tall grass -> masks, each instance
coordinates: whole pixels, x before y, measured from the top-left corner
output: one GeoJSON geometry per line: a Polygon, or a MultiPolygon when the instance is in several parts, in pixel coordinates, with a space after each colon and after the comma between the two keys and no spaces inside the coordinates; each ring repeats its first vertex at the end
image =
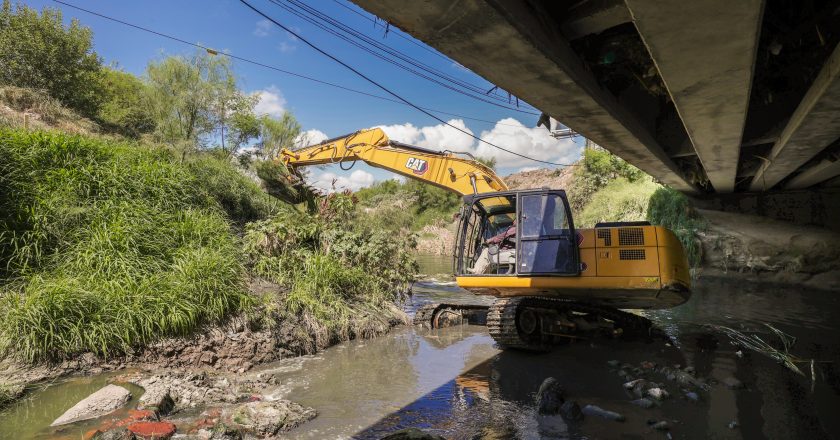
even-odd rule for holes
{"type": "Polygon", "coordinates": [[[575,218],[575,225],[579,227],[592,227],[599,222],[629,221],[644,220],[648,209],[648,203],[651,196],[660,186],[655,183],[648,177],[643,177],[631,182],[624,178],[618,178],[610,182],[593,194],[588,202],[575,218]]]}
{"type": "Polygon", "coordinates": [[[697,267],[702,262],[702,248],[696,233],[704,230],[707,226],[707,222],[695,210],[686,196],[673,189],[666,187],[661,187],[652,194],[648,205],[647,218],[651,223],[664,226],[672,230],[682,243],[692,267],[697,267]]]}
{"type": "Polygon", "coordinates": [[[166,149],[100,141],[55,133],[0,130],[0,227],[0,339],[0,350],[27,361],[61,358],[86,350],[105,355],[127,351],[165,335],[184,335],[203,323],[217,321],[230,313],[247,307],[251,300],[244,292],[241,248],[230,230],[229,219],[246,220],[273,212],[269,202],[252,203],[255,184],[242,179],[233,183],[213,183],[212,177],[230,173],[218,162],[198,161],[183,165],[166,149]]]}

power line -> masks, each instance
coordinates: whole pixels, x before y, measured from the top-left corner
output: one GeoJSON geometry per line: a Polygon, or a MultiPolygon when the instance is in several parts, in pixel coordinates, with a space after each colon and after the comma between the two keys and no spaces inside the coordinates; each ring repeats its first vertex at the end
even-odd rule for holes
{"type": "MultiPolygon", "coordinates": [[[[494,92],[491,96],[487,91],[487,85],[479,86],[471,84],[448,74],[416,59],[385,43],[356,30],[342,21],[334,18],[312,6],[298,0],[282,0],[304,13],[311,16],[318,20],[327,23],[330,27],[329,31],[336,30],[342,31],[351,37],[427,72],[451,83],[456,84],[482,96],[487,96],[505,102],[505,97],[495,94],[497,87],[490,88],[494,92]]],[[[360,15],[364,18],[369,19],[358,12],[348,8],[352,12],[360,15]]],[[[512,95],[508,94],[507,100],[510,105],[512,95]]],[[[279,5],[277,0],[270,0],[274,3],[279,5]]],[[[390,23],[386,29],[386,35],[390,27],[390,23]]],[[[378,24],[378,20],[374,20],[374,25],[378,24]]],[[[416,41],[408,40],[414,43],[420,45],[416,41]]],[[[340,6],[347,7],[336,1],[340,6]]]]}
{"type": "MultiPolygon", "coordinates": [[[[395,35],[423,49],[448,61],[450,59],[445,55],[429,47],[414,40],[412,37],[404,35],[399,32],[395,32],[395,35]]],[[[350,6],[345,4],[338,0],[332,0],[337,4],[342,7],[359,16],[371,22],[376,26],[378,25],[385,27],[384,25],[379,24],[375,18],[370,17],[355,9],[350,6]]]]}
{"type": "MultiPolygon", "coordinates": [[[[495,145],[455,126],[428,112],[434,112],[492,124],[516,127],[521,127],[521,125],[501,123],[418,106],[406,100],[368,78],[349,66],[327,54],[326,55],[368,80],[400,100],[392,99],[321,80],[242,57],[218,51],[207,46],[191,42],[141,26],[137,25],[58,0],[51,0],[56,3],[114,22],[139,30],[204,50],[210,53],[226,56],[230,58],[321,84],[378,99],[409,106],[418,110],[430,117],[442,123],[486,144],[520,157],[537,162],[560,166],[575,166],[575,164],[554,163],[531,158],[495,145]]],[[[243,1],[249,7],[314,48],[310,43],[289,30],[243,1]]]]}
{"type": "MultiPolygon", "coordinates": [[[[303,20],[344,41],[380,59],[417,76],[448,89],[485,103],[509,110],[536,116],[540,113],[509,106],[491,101],[483,91],[475,86],[464,83],[433,68],[396,52],[388,46],[384,46],[374,40],[349,28],[329,17],[324,15],[325,18],[313,18],[305,14],[322,14],[318,11],[313,9],[314,12],[299,11],[276,0],[268,0],[272,3],[303,20]],[[385,55],[367,46],[371,46],[398,58],[414,67],[409,66],[385,55]],[[318,22],[319,19],[325,21],[326,25],[318,22]],[[363,41],[358,43],[353,38],[363,41]],[[347,35],[340,33],[344,31],[347,35]]],[[[289,2],[301,9],[309,7],[293,1],[289,2]]],[[[503,102],[497,94],[491,97],[503,102]]]]}
{"type": "Polygon", "coordinates": [[[291,29],[270,17],[255,7],[245,0],[239,1],[264,18],[268,20],[320,53],[345,67],[372,84],[430,117],[483,143],[516,156],[536,162],[559,166],[571,166],[574,164],[567,164],[551,162],[533,158],[507,149],[485,140],[467,131],[448,123],[442,119],[414,104],[357,70],[351,66],[310,42],[291,29]]]}
{"type": "MultiPolygon", "coordinates": [[[[67,3],[60,0],[52,0],[55,2],[67,7],[81,11],[95,16],[164,38],[168,39],[204,50],[209,52],[268,69],[309,81],[369,97],[402,105],[411,106],[404,102],[383,96],[358,90],[337,84],[279,68],[246,58],[219,51],[203,45],[187,41],[180,38],[127,22],[67,3]]],[[[426,107],[420,107],[428,111],[460,118],[492,124],[515,127],[519,127],[522,125],[510,124],[473,117],[426,107]]]]}

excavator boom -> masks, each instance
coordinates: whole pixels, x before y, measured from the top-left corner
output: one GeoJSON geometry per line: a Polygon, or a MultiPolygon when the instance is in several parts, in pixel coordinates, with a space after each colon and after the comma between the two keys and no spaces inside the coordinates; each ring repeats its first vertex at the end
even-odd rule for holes
{"type": "Polygon", "coordinates": [[[446,151],[436,151],[392,141],[379,127],[360,131],[347,135],[327,140],[318,144],[295,150],[282,149],[279,157],[291,171],[304,166],[331,164],[338,163],[344,170],[344,164],[362,161],[372,166],[381,168],[449,190],[461,196],[508,190],[507,184],[488,167],[479,162],[469,154],[446,151]]]}

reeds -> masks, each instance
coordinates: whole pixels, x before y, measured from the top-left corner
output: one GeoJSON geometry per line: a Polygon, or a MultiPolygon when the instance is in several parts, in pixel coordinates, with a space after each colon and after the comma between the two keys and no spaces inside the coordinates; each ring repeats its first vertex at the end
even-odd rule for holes
{"type": "Polygon", "coordinates": [[[816,379],[815,372],[815,359],[806,359],[798,357],[790,353],[796,342],[796,338],[780,330],[769,324],[763,324],[777,337],[781,345],[780,348],[765,340],[756,333],[748,334],[725,326],[715,325],[710,325],[710,327],[726,335],[736,344],[742,347],[756,352],[766,356],[778,362],[795,373],[804,377],[808,376],[800,369],[799,365],[804,364],[809,365],[812,388],[816,379]]]}
{"type": "Polygon", "coordinates": [[[86,350],[102,355],[127,352],[162,336],[188,334],[201,324],[216,321],[251,304],[244,289],[244,269],[241,248],[230,227],[230,219],[247,220],[270,212],[271,205],[254,195],[260,189],[236,172],[208,159],[182,165],[167,149],[100,141],[53,133],[0,130],[0,252],[0,350],[24,360],[33,361],[64,358],[86,350]],[[221,175],[209,183],[207,176],[221,175]]]}

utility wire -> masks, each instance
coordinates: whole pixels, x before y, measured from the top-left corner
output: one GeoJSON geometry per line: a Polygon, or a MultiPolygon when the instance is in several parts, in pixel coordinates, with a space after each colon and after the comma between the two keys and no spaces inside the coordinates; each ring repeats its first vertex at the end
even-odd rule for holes
{"type": "MultiPolygon", "coordinates": [[[[475,87],[460,83],[455,79],[442,76],[440,72],[436,71],[429,71],[430,67],[415,62],[404,60],[429,73],[427,74],[405,65],[364,45],[334,29],[339,25],[331,23],[325,24],[319,23],[316,19],[308,17],[302,13],[276,0],[268,0],[272,3],[303,20],[343,40],[372,55],[411,73],[443,87],[485,103],[509,110],[532,115],[537,116],[539,113],[510,106],[491,101],[483,93],[477,94],[475,89],[465,90],[462,88],[469,87],[475,87]],[[447,84],[443,81],[448,81],[457,84],[455,85],[447,84]],[[442,79],[442,81],[434,78],[428,74],[436,76],[442,79]]],[[[500,98],[496,94],[495,98],[500,98]]],[[[391,50],[386,46],[387,50],[391,50]]]]}
{"type": "Polygon", "coordinates": [[[53,2],[114,22],[139,30],[204,50],[210,53],[224,56],[310,81],[378,99],[409,106],[444,124],[486,144],[519,157],[541,163],[559,166],[576,166],[576,164],[567,164],[550,162],[532,158],[503,148],[484,140],[441,119],[430,112],[434,112],[499,125],[522,127],[516,124],[507,124],[421,107],[410,102],[380,85],[344,63],[319,49],[295,33],[265,15],[246,2],[240,0],[250,8],[282,28],[302,41],[351,70],[373,84],[399,99],[397,100],[357,90],[286,70],[249,59],[218,51],[207,46],[191,42],[141,26],[137,25],[99,13],[59,0],[52,0],[53,2]]]}
{"type": "MultiPolygon", "coordinates": [[[[223,52],[220,52],[207,46],[187,41],[180,38],[127,22],[67,3],[60,0],[51,0],[56,3],[117,23],[127,26],[168,39],[204,50],[210,53],[212,53],[275,71],[309,81],[377,99],[412,107],[412,106],[402,101],[358,90],[344,86],[283,69],[246,58],[223,52]]],[[[518,124],[510,124],[478,118],[426,107],[419,107],[425,110],[432,112],[491,124],[515,127],[522,127],[518,124]]]]}
{"type": "Polygon", "coordinates": [[[573,166],[574,164],[557,163],[533,158],[502,147],[478,137],[472,133],[455,126],[416,105],[367,76],[351,66],[310,42],[288,27],[280,23],[252,5],[246,0],[239,1],[259,15],[273,23],[315,50],[325,56],[340,64],[357,75],[391,95],[430,117],[487,145],[516,156],[536,162],[559,166],[573,166]]]}
{"type": "MultiPolygon", "coordinates": [[[[399,32],[395,32],[395,35],[429,52],[442,58],[447,61],[451,60],[445,55],[425,45],[420,43],[411,37],[399,32]]],[[[338,0],[333,0],[336,4],[365,19],[371,22],[376,26],[378,25],[384,27],[386,27],[379,23],[376,19],[366,15],[350,6],[345,4],[338,0]]]]}
{"type": "MultiPolygon", "coordinates": [[[[490,96],[487,91],[487,86],[477,86],[457,78],[420,61],[409,55],[402,52],[398,49],[367,35],[315,8],[299,0],[282,0],[302,13],[315,19],[325,23],[329,26],[328,32],[335,34],[336,31],[341,32],[363,43],[439,78],[450,83],[455,84],[483,97],[489,97],[501,101],[506,101],[510,104],[511,95],[506,98],[495,93],[490,96]]],[[[279,3],[280,0],[270,0],[275,4],[289,10],[279,3]]],[[[497,87],[493,87],[490,91],[496,91],[497,87]]],[[[300,16],[293,11],[289,11],[294,14],[300,16]]]]}

